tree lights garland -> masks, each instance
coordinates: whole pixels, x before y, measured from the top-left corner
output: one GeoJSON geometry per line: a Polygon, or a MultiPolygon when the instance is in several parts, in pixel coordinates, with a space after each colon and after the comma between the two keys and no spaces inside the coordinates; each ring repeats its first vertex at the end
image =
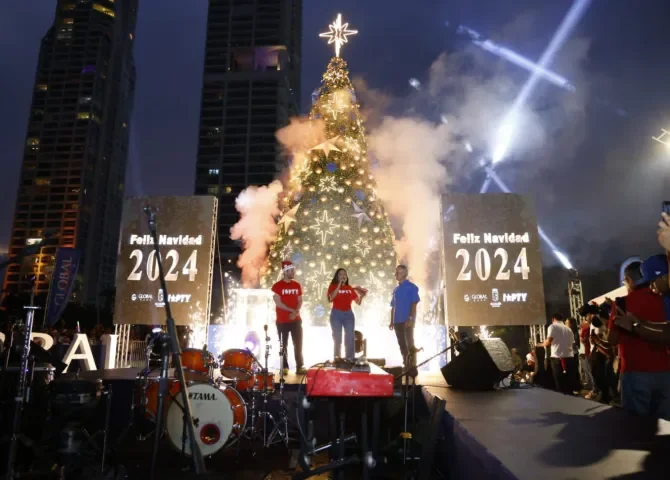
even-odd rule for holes
{"type": "MultiPolygon", "coordinates": [[[[272,245],[262,278],[262,285],[267,288],[281,275],[281,261],[292,260],[297,266],[297,281],[304,281],[302,319],[317,326],[327,324],[327,313],[331,308],[324,293],[336,269],[341,267],[347,269],[351,285],[363,285],[370,291],[362,307],[369,312],[359,316],[357,322],[384,324],[388,322],[386,315],[381,315],[380,306],[387,305],[395,282],[393,274],[397,261],[394,249],[394,235],[382,204],[377,200],[376,185],[367,157],[367,146],[358,104],[345,61],[337,55],[331,59],[322,79],[320,91],[311,109],[310,121],[320,119],[325,125],[326,141],[296,155],[304,155],[303,168],[294,170],[289,181],[289,190],[281,200],[282,214],[278,222],[281,226],[272,245]]],[[[339,17],[331,28],[348,29],[339,17]]],[[[346,42],[346,38],[337,47],[346,42]]]]}

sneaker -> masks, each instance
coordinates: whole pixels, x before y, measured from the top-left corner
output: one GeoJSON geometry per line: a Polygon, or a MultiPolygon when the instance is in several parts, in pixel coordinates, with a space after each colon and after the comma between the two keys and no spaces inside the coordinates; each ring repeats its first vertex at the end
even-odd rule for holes
{"type": "Polygon", "coordinates": [[[297,369],[296,372],[297,375],[303,375],[307,373],[307,369],[303,367],[301,367],[297,369]]]}

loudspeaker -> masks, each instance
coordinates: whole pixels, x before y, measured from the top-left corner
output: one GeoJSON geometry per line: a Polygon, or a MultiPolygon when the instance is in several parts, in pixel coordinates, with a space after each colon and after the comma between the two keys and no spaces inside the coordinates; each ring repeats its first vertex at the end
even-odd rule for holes
{"type": "Polygon", "coordinates": [[[465,390],[490,390],[499,382],[515,370],[510,351],[501,339],[486,339],[481,339],[472,343],[462,352],[441,369],[442,374],[449,385],[455,388],[465,390]]]}

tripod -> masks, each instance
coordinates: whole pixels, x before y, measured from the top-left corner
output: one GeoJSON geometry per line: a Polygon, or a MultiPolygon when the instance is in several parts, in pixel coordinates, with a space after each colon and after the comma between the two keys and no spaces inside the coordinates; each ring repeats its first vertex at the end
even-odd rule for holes
{"type": "MultiPolygon", "coordinates": [[[[289,441],[294,440],[289,437],[288,426],[289,421],[288,416],[288,407],[286,404],[284,397],[284,386],[285,382],[284,375],[284,370],[286,351],[285,345],[283,343],[280,335],[280,380],[279,384],[280,410],[280,420],[275,422],[274,419],[268,411],[266,415],[270,417],[274,424],[273,430],[270,433],[267,438],[264,438],[264,446],[268,447],[276,443],[283,442],[288,449],[289,441]],[[278,435],[280,437],[275,441],[273,441],[278,435]]],[[[266,406],[267,404],[267,396],[266,398],[266,406]]]]}
{"type": "Polygon", "coordinates": [[[184,411],[184,421],[186,425],[194,469],[195,473],[201,475],[206,473],[204,462],[200,448],[197,442],[188,393],[188,389],[181,361],[181,351],[178,341],[176,325],[171,313],[169,298],[160,252],[156,222],[156,213],[152,207],[148,206],[143,209],[148,217],[149,228],[153,241],[156,262],[158,266],[160,284],[164,293],[167,330],[167,333],[161,333],[159,338],[162,346],[162,358],[156,421],[156,431],[152,454],[150,480],[156,479],[155,470],[163,425],[163,421],[165,405],[165,398],[168,394],[168,375],[169,353],[172,353],[172,357],[175,364],[175,369],[181,388],[181,398],[184,411]]]}

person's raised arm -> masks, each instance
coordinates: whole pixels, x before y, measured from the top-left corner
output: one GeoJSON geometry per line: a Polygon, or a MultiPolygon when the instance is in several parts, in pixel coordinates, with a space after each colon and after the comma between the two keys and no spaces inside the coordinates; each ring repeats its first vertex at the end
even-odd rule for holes
{"type": "Polygon", "coordinates": [[[331,303],[332,302],[339,292],[340,289],[342,285],[342,282],[338,282],[337,284],[332,284],[329,288],[328,295],[328,299],[331,303]]]}

